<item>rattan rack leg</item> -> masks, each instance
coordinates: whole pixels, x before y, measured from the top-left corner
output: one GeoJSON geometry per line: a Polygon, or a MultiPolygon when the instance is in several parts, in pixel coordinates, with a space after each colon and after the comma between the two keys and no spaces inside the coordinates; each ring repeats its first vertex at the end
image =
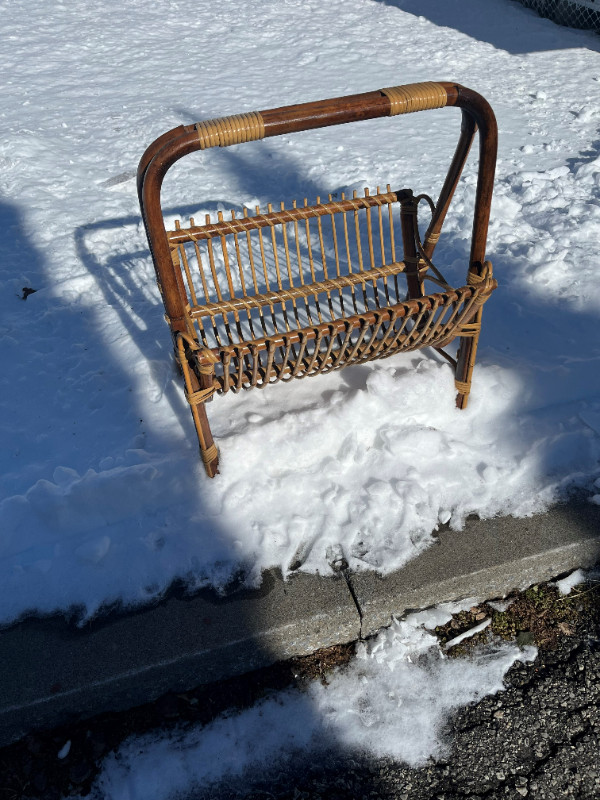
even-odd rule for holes
{"type": "MultiPolygon", "coordinates": [[[[219,457],[219,453],[213,438],[208,419],[204,401],[196,404],[191,404],[192,415],[196,429],[198,438],[201,456],[207,475],[211,478],[218,474],[219,457]]],[[[202,390],[195,375],[192,372],[192,384],[197,383],[199,390],[202,390]]]]}
{"type": "Polygon", "coordinates": [[[473,372],[476,360],[482,313],[482,308],[480,308],[473,321],[474,334],[468,337],[460,337],[460,341],[455,376],[455,384],[457,391],[456,404],[457,408],[462,409],[467,407],[473,372]]]}
{"type": "Polygon", "coordinates": [[[476,359],[478,343],[481,327],[483,305],[489,294],[497,285],[493,277],[492,263],[486,260],[483,264],[477,262],[471,266],[467,276],[467,281],[469,285],[479,286],[482,290],[481,294],[473,301],[478,308],[476,315],[468,325],[462,327],[455,375],[455,384],[458,391],[456,402],[458,408],[463,409],[467,406],[473,371],[476,359]]]}
{"type": "Polygon", "coordinates": [[[190,405],[192,416],[197,434],[201,456],[207,475],[211,478],[218,474],[219,453],[214,441],[208,420],[205,404],[214,392],[214,364],[199,367],[199,377],[190,366],[186,349],[186,345],[194,351],[200,350],[197,344],[182,333],[177,340],[178,360],[185,380],[186,397],[190,405]]]}

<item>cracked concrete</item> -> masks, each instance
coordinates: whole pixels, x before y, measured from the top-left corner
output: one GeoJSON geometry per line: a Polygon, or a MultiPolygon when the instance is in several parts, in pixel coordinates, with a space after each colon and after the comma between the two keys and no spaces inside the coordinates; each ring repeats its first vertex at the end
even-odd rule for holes
{"type": "Polygon", "coordinates": [[[576,502],[556,507],[546,514],[520,519],[504,517],[487,520],[471,519],[462,532],[444,531],[438,536],[437,543],[396,573],[383,577],[373,572],[363,572],[350,576],[353,595],[361,612],[361,632],[364,638],[390,622],[392,614],[400,616],[408,611],[471,596],[489,599],[541,582],[578,567],[592,566],[600,559],[600,508],[588,502],[576,502]]]}
{"type": "Polygon", "coordinates": [[[231,784],[194,795],[194,800],[263,800],[267,796],[274,800],[347,800],[357,798],[379,798],[387,800],[503,800],[509,798],[597,800],[600,794],[600,606],[599,600],[573,636],[562,636],[556,651],[542,651],[534,663],[516,663],[505,676],[506,691],[462,709],[448,723],[445,731],[447,747],[443,757],[420,768],[412,768],[390,759],[377,759],[356,753],[323,759],[306,757],[283,772],[246,776],[244,786],[231,784]]]}

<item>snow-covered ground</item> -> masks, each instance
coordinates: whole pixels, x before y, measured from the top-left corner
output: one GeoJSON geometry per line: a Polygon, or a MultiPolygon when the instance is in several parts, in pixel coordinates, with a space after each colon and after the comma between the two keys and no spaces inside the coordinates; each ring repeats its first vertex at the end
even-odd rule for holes
{"type": "MultiPolygon", "coordinates": [[[[459,528],[467,515],[527,514],[544,508],[574,483],[590,489],[599,472],[600,440],[600,245],[596,229],[600,212],[600,40],[592,34],[561,28],[506,0],[327,0],[222,0],[220,4],[130,0],[42,4],[26,0],[3,9],[0,163],[1,451],[0,621],[7,622],[30,610],[52,611],[79,605],[85,618],[108,602],[144,603],[177,579],[222,587],[239,570],[256,583],[264,567],[279,566],[285,572],[298,557],[304,570],[329,572],[327,553],[341,548],[351,566],[393,570],[426,547],[437,524],[459,528]],[[457,412],[449,367],[421,352],[287,386],[217,399],[208,409],[222,455],[221,475],[209,482],[199,462],[191,418],[171,362],[170,345],[137,205],[134,175],[140,155],[155,136],[182,122],[424,80],[456,80],[486,95],[498,115],[500,134],[498,175],[488,251],[501,286],[488,304],[469,410],[457,412]],[[37,290],[23,301],[23,286],[37,290]]],[[[436,195],[458,133],[460,112],[445,110],[306,133],[189,157],[165,183],[164,201],[171,214],[199,213],[389,183],[436,195]]],[[[465,275],[475,172],[472,163],[440,244],[438,262],[454,281],[465,275]]]]}

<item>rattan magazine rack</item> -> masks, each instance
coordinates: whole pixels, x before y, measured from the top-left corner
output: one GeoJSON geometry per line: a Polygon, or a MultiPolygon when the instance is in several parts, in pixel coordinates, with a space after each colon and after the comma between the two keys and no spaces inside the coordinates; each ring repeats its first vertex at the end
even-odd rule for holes
{"type": "Polygon", "coordinates": [[[497,148],[497,130],[494,114],[485,99],[470,89],[450,82],[430,82],[389,88],[345,97],[214,119],[170,130],[152,143],[143,156],[138,171],[138,190],[142,214],[174,344],[176,360],[182,372],[207,474],[212,478],[218,471],[218,452],[211,433],[205,407],[214,395],[305,377],[429,346],[441,352],[455,369],[458,407],[466,407],[481,326],[482,307],[496,285],[485,250],[497,148]],[[437,203],[426,195],[390,188],[305,201],[222,214],[166,229],[160,198],[163,178],[172,165],[187,154],[215,146],[222,147],[310,129],[445,107],[454,105],[463,111],[460,137],[437,203]],[[442,227],[476,131],[479,135],[479,163],[470,256],[464,285],[453,289],[432,261],[442,227]],[[422,200],[430,207],[425,235],[420,236],[416,210],[422,200]],[[460,341],[456,358],[442,350],[457,337],[460,341]]]}

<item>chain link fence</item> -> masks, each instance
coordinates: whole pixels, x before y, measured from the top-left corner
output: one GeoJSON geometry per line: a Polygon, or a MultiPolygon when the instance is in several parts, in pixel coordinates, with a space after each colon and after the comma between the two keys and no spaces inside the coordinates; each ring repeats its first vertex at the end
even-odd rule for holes
{"type": "Polygon", "coordinates": [[[588,0],[519,0],[523,5],[534,10],[542,16],[550,19],[559,24],[581,29],[590,29],[600,31],[600,1],[588,0]]]}

